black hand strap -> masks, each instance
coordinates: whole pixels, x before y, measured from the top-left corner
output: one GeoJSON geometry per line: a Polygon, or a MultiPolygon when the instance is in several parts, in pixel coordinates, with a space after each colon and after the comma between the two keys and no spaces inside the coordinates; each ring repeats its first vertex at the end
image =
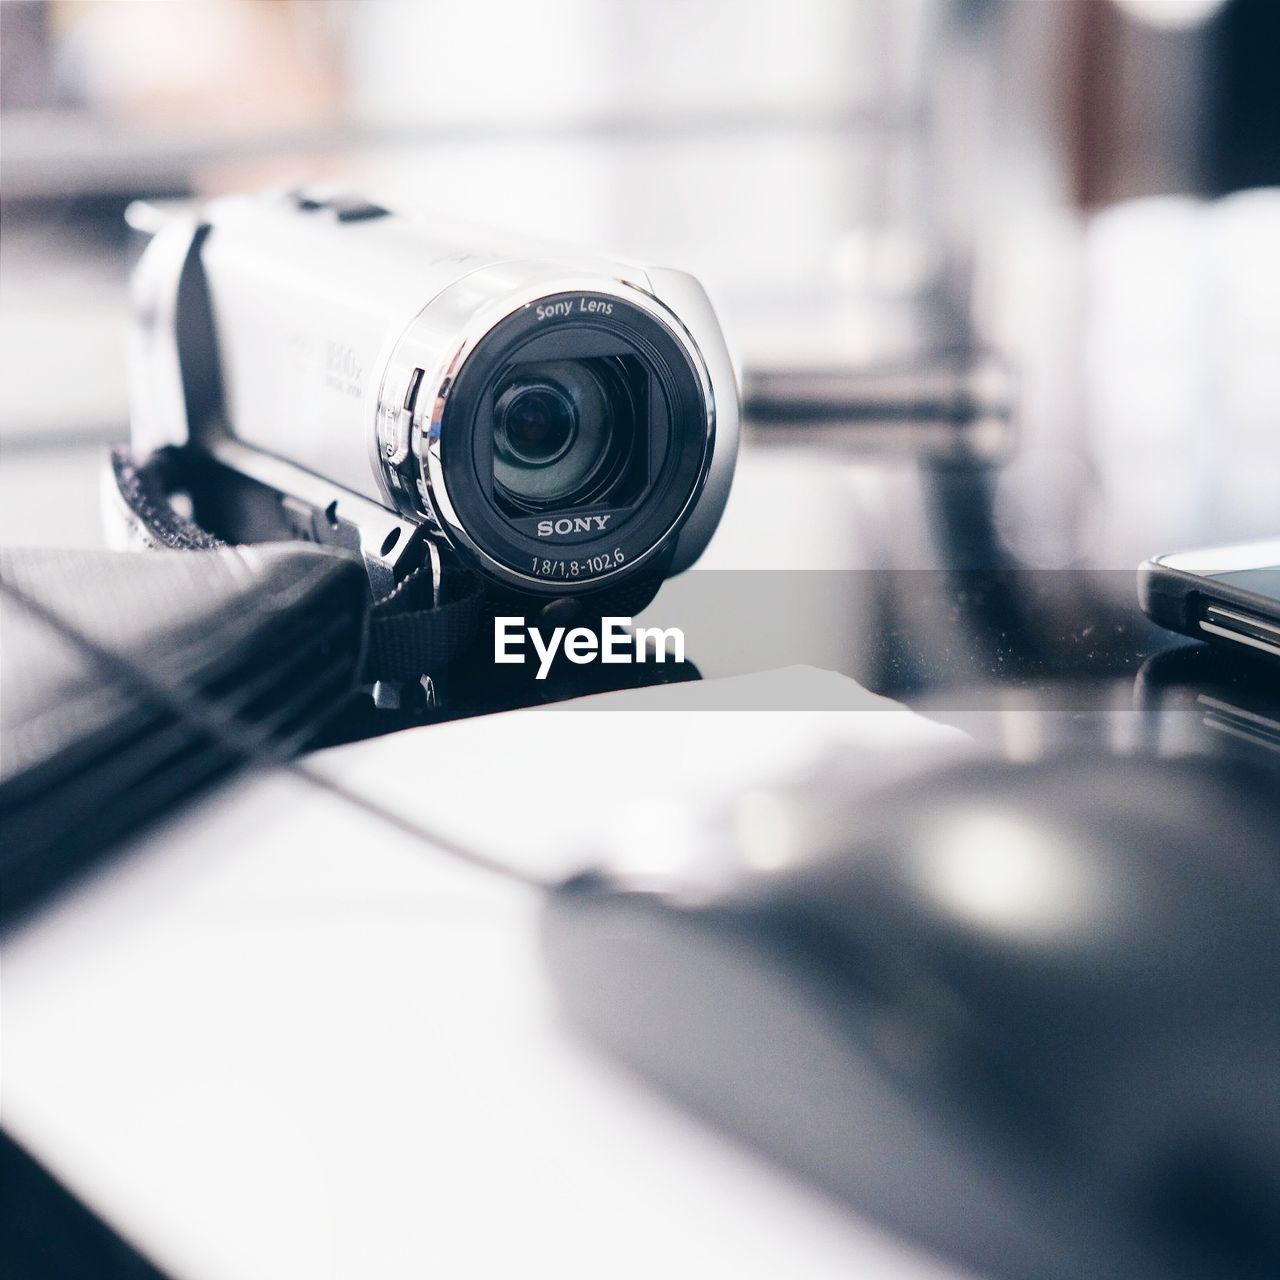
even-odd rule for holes
{"type": "Polygon", "coordinates": [[[475,640],[489,611],[489,598],[482,578],[466,570],[455,570],[442,577],[438,590],[435,586],[430,564],[411,572],[394,590],[371,606],[363,668],[366,682],[415,680],[425,674],[439,674],[475,640]]]}
{"type": "MultiPolygon", "coordinates": [[[[364,683],[414,681],[426,674],[440,679],[448,665],[473,643],[492,608],[483,578],[465,569],[451,568],[436,587],[430,564],[412,571],[391,592],[371,603],[368,613],[361,678],[364,683]]],[[[110,453],[111,492],[120,521],[133,545],[184,550],[206,550],[228,545],[175,508],[170,496],[184,489],[184,457],[180,450],[163,449],[140,462],[127,446],[115,446],[110,453]]],[[[333,555],[346,554],[334,548],[333,555]]]]}

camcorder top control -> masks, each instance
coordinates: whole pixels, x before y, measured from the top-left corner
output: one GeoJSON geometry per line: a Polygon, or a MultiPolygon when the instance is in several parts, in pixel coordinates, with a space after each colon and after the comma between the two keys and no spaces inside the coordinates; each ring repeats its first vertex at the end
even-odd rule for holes
{"type": "Polygon", "coordinates": [[[134,452],[144,455],[174,445],[205,460],[217,481],[200,486],[201,516],[234,542],[296,537],[346,546],[361,553],[377,596],[425,564],[446,581],[452,568],[474,570],[502,599],[523,601],[532,612],[567,596],[609,612],[623,598],[634,613],[667,577],[688,567],[706,547],[726,504],[738,446],[739,408],[734,371],[712,307],[694,277],[438,219],[400,216],[359,196],[311,188],[217,200],[160,228],[136,269],[131,365],[134,452]]]}

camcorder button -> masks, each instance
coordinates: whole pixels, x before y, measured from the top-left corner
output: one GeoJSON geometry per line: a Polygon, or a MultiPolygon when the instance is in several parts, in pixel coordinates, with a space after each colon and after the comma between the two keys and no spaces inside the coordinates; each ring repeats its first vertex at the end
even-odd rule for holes
{"type": "Polygon", "coordinates": [[[340,196],[330,200],[329,205],[334,211],[339,222],[350,222],[365,221],[390,216],[390,210],[357,196],[340,196]]]}
{"type": "Polygon", "coordinates": [[[298,188],[287,193],[286,197],[299,211],[306,212],[328,211],[333,213],[339,222],[352,222],[369,220],[390,216],[390,210],[354,193],[340,193],[332,195],[320,195],[314,189],[298,188]]]}

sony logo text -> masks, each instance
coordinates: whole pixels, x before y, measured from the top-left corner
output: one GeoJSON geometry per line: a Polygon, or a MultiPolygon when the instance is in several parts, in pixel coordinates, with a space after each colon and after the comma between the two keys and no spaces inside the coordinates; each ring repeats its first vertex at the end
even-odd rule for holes
{"type": "Polygon", "coordinates": [[[494,662],[502,664],[521,664],[525,662],[525,638],[529,639],[539,664],[536,679],[545,679],[560,649],[571,663],[582,665],[598,660],[603,663],[665,662],[670,654],[671,660],[678,663],[685,662],[685,638],[681,628],[633,628],[628,617],[603,617],[599,633],[587,627],[554,627],[548,640],[537,627],[528,626],[523,617],[500,617],[494,619],[494,662]]]}
{"type": "Polygon", "coordinates": [[[603,515],[583,516],[578,517],[540,520],[537,525],[537,537],[544,537],[582,532],[605,531],[612,513],[603,515]]]}

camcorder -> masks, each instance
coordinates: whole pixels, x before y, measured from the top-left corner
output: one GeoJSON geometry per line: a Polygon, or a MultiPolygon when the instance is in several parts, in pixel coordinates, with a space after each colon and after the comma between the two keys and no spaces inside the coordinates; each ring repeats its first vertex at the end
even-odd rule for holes
{"type": "Polygon", "coordinates": [[[726,507],[738,446],[739,406],[734,370],[714,312],[699,282],[684,272],[635,264],[427,217],[401,216],[359,197],[310,188],[217,200],[160,227],[137,267],[130,372],[135,456],[178,451],[203,467],[194,495],[198,522],[233,543],[299,538],[359,552],[377,600],[422,570],[438,589],[460,571],[481,577],[492,614],[589,620],[639,612],[666,578],[687,568],[704,550],[726,507]]]}

